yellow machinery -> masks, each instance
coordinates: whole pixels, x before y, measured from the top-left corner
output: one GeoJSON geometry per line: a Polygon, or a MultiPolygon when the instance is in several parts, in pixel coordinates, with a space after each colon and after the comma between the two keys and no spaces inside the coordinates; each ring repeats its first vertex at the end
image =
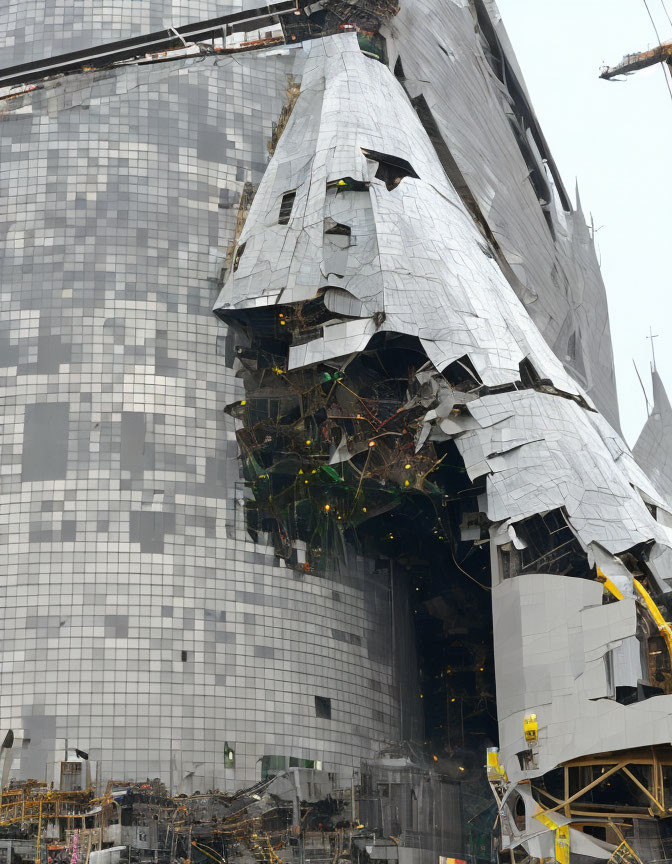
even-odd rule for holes
{"type": "MultiPolygon", "coordinates": [[[[638,580],[633,578],[633,585],[637,593],[646,607],[658,630],[666,646],[672,662],[672,627],[663,617],[660,611],[648,592],[638,580]]],[[[597,567],[597,579],[604,584],[605,588],[618,600],[624,599],[623,594],[605,574],[597,567]]]]}
{"type": "Polygon", "coordinates": [[[606,67],[602,69],[600,77],[607,80],[613,79],[614,77],[625,74],[629,74],[640,69],[648,67],[660,62],[665,62],[669,63],[672,59],[672,41],[669,41],[644,52],[630,54],[625,56],[620,63],[612,67],[606,67]]]}
{"type": "Polygon", "coordinates": [[[537,742],[538,738],[538,723],[536,714],[532,713],[524,717],[523,725],[525,741],[529,744],[533,744],[537,742]]]}

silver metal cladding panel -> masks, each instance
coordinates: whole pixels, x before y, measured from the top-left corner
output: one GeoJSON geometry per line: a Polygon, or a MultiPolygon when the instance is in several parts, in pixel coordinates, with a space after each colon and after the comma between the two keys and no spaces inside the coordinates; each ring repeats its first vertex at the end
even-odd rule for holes
{"type": "Polygon", "coordinates": [[[456,441],[471,477],[488,477],[482,509],[494,522],[494,547],[518,519],[563,506],[580,544],[626,588],[624,601],[601,607],[601,586],[551,575],[494,582],[498,691],[505,687],[500,718],[503,756],[514,781],[524,712],[538,711],[542,768],[589,751],[670,741],[671,696],[623,707],[610,699],[604,658],[614,658],[621,680],[632,679],[633,583],[613,554],[653,540],[649,565],[661,591],[672,571],[669,509],[620,439],[606,304],[592,243],[581,212],[565,212],[535,142],[527,135],[528,154],[548,186],[549,201],[540,201],[510,122],[509,98],[488,59],[491,51],[464,1],[408,0],[388,29],[388,50],[403,63],[405,91],[386,67],[360,54],[354,33],[307,44],[305,70],[296,53],[237,59],[204,59],[69,79],[13,101],[0,121],[6,201],[3,288],[10,304],[3,337],[8,410],[2,459],[7,527],[2,722],[30,741],[16,767],[25,777],[58,753],[65,736],[103,762],[104,773],[174,775],[185,792],[209,781],[200,765],[213,765],[220,788],[254,780],[263,753],[318,760],[345,771],[397,733],[392,667],[370,646],[388,631],[386,580],[359,561],[340,591],[309,575],[299,580],[245,534],[234,428],[220,408],[243,394],[227,359],[231,343],[209,313],[243,182],[262,182],[240,239],[246,253],[216,302],[220,309],[309,300],[321,287],[334,318],[320,338],[291,350],[290,365],[297,367],[361,350],[378,328],[417,335],[437,371],[466,353],[486,385],[513,383],[525,358],[565,396],[528,389],[469,400],[467,416],[451,417],[454,396],[437,380],[437,407],[426,415],[424,436],[456,441]],[[445,171],[407,96],[424,98],[457,168],[501,246],[506,279],[445,171]],[[287,73],[303,73],[302,93],[266,174],[265,143],[284,100],[287,73]],[[389,191],[361,147],[407,159],[418,174],[389,191]],[[540,652],[538,625],[556,610],[538,597],[543,587],[556,602],[563,622],[540,652]],[[327,191],[327,182],[346,176],[370,183],[370,190],[346,198],[327,191]],[[329,239],[324,218],[353,226],[350,244],[329,239]],[[332,694],[333,720],[315,719],[313,698],[332,694]],[[296,191],[290,223],[276,224],[282,193],[296,191]],[[224,744],[236,745],[236,769],[224,767],[224,744]],[[148,727],[147,716],[159,704],[159,721],[148,727]],[[657,522],[645,503],[660,507],[657,522]]]}
{"type": "MultiPolygon", "coordinates": [[[[565,395],[551,395],[531,388],[468,398],[468,416],[432,411],[425,416],[426,433],[436,440],[455,438],[472,480],[487,475],[488,493],[483,509],[495,524],[564,506],[585,549],[594,543],[613,554],[655,538],[659,552],[669,558],[670,536],[667,526],[651,517],[642,494],[666,507],[618,434],[592,406],[589,397],[555,356],[483,243],[475,224],[446,176],[427,135],[401,87],[387,67],[360,54],[354,34],[345,34],[310,43],[300,96],[272,162],[261,183],[239,241],[245,245],[237,270],[229,275],[215,306],[224,310],[306,300],[323,290],[327,307],[332,291],[349,309],[338,309],[316,338],[290,350],[290,366],[298,367],[361,350],[376,331],[393,331],[418,336],[437,371],[466,354],[485,385],[511,385],[520,378],[520,361],[530,360],[541,380],[549,380],[565,395]],[[419,177],[405,177],[394,190],[375,177],[378,162],[364,156],[369,149],[409,161],[419,177]],[[331,271],[332,250],[328,232],[333,220],[352,228],[337,274],[331,271]],[[327,185],[342,176],[370,184],[366,191],[340,194],[327,185]],[[277,224],[280,202],[285,191],[295,190],[294,206],[288,224],[277,224]]],[[[446,386],[437,395],[438,401],[456,399],[446,386]]]]}
{"type": "Polygon", "coordinates": [[[577,194],[576,211],[564,210],[548,164],[531,135],[511,109],[512,75],[517,78],[526,112],[534,116],[519,69],[495,3],[489,0],[482,5],[499,44],[491,45],[482,28],[475,25],[475,5],[457,0],[413,0],[401,3],[399,12],[385,30],[391,66],[403,72],[404,87],[411,97],[423,99],[454,162],[455,170],[469,191],[508,263],[508,277],[530,316],[558,357],[590,396],[614,429],[619,430],[618,406],[606,294],[593,244],[577,194]],[[544,188],[542,197],[529,180],[534,167],[544,188]],[[509,72],[497,75],[502,57],[506,58],[509,72]]]}
{"type": "Polygon", "coordinates": [[[672,501],[672,409],[665,388],[658,372],[654,369],[652,375],[653,407],[633,449],[633,454],[637,462],[649,477],[657,489],[668,501],[672,501]]]}
{"type": "Polygon", "coordinates": [[[626,750],[645,745],[669,743],[672,735],[672,696],[663,696],[630,705],[619,704],[611,699],[606,664],[611,653],[636,633],[635,602],[631,598],[603,606],[601,584],[550,574],[525,574],[505,581],[493,588],[493,608],[496,670],[502,763],[512,781],[545,773],[564,761],[590,754],[626,750]],[[540,726],[535,770],[522,771],[516,754],[528,750],[523,734],[523,717],[535,712],[540,726]]]}
{"type": "Polygon", "coordinates": [[[475,223],[446,176],[427,135],[401,87],[387,67],[363,56],[352,33],[311,43],[300,95],[268,172],[264,176],[240,238],[245,250],[217,300],[218,309],[248,308],[307,300],[320,288],[334,316],[312,340],[290,350],[290,367],[299,367],[360,352],[375,332],[392,331],[419,337],[432,364],[422,375],[436,395],[417,442],[454,440],[471,479],[485,477],[486,489],[479,506],[491,522],[498,699],[500,703],[500,743],[510,779],[526,776],[515,755],[523,749],[523,715],[535,710],[541,724],[537,766],[527,774],[540,774],[563,761],[587,753],[656,743],[669,739],[672,722],[672,696],[658,696],[629,707],[616,702],[607,674],[607,660],[614,669],[613,680],[633,684],[647,675],[632,650],[637,631],[632,576],[615,554],[651,542],[648,564],[659,591],[669,591],[672,555],[671,517],[664,503],[619,436],[555,355],[484,244],[475,223]],[[621,589],[625,599],[602,607],[602,585],[578,578],[533,574],[502,581],[495,548],[515,536],[515,522],[560,508],[592,565],[597,564],[621,589]],[[500,393],[456,393],[439,372],[465,354],[485,385],[511,385],[500,393]],[[370,149],[410,163],[418,177],[407,176],[393,189],[376,176],[379,161],[365,156],[370,149]],[[351,228],[334,273],[330,230],[334,221],[351,228]],[[286,225],[277,219],[283,193],[294,190],[294,207],[286,225]],[[543,386],[522,385],[520,362],[531,362],[543,386]],[[340,193],[330,183],[346,176],[369,187],[340,193]],[[550,623],[555,610],[561,623],[552,633],[550,623]],[[466,411],[452,411],[456,403],[466,404],[466,411]],[[658,507],[655,519],[646,504],[658,507]]]}

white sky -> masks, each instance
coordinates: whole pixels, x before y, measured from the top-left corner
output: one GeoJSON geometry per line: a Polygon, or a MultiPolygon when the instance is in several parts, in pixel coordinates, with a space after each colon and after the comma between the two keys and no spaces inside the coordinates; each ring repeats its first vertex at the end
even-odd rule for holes
{"type": "MultiPolygon", "coordinates": [[[[650,354],[649,325],[653,328],[658,369],[672,397],[672,288],[671,271],[672,198],[670,181],[672,148],[672,103],[660,65],[637,72],[619,84],[598,79],[601,64],[615,65],[626,53],[639,52],[658,43],[642,0],[498,0],[498,4],[524,76],[532,102],[570,196],[578,179],[582,205],[588,221],[592,212],[597,230],[597,247],[608,297],[623,433],[632,446],[646,417],[645,401],[633,367],[633,357],[650,394],[650,354]]],[[[647,0],[663,42],[672,38],[672,28],[664,10],[672,14],[672,0],[647,0]]]]}

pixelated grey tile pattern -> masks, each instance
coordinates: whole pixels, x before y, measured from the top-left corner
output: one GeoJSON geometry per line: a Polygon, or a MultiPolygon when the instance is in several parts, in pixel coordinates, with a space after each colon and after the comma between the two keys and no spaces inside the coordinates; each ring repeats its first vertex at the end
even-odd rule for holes
{"type": "MultiPolygon", "coordinates": [[[[241,0],[149,0],[100,0],[96,2],[70,2],[65,0],[7,0],[0,10],[0,68],[6,68],[15,64],[49,57],[109,42],[232,13],[244,7],[241,0]]],[[[245,5],[250,6],[255,3],[251,0],[245,5]]]]}
{"type": "MultiPolygon", "coordinates": [[[[575,213],[557,208],[557,197],[545,158],[528,139],[523,146],[530,151],[524,157],[511,112],[511,84],[498,78],[493,55],[505,54],[507,63],[527,98],[524,81],[494,0],[484,4],[500,46],[490,45],[484,33],[475,25],[472,5],[459,0],[406,0],[385,31],[392,68],[398,60],[402,62],[408,95],[424,99],[458,169],[497,240],[510,269],[509,278],[547,342],[618,432],[619,416],[606,295],[592,241],[579,202],[575,213]],[[530,180],[531,164],[535,163],[548,199],[541,202],[530,180]]],[[[1,68],[86,47],[259,6],[256,0],[197,0],[188,4],[185,0],[106,0],[68,4],[63,0],[11,0],[0,13],[1,68]]],[[[203,133],[198,142],[198,158],[206,158],[225,136],[214,129],[203,133]]]]}
{"type": "Polygon", "coordinates": [[[232,788],[258,780],[260,756],[275,755],[322,761],[325,769],[348,772],[383,741],[398,737],[398,709],[390,657],[375,647],[392,641],[388,574],[354,558],[329,579],[297,574],[279,564],[270,546],[253,543],[245,529],[244,500],[233,422],[222,410],[243,392],[226,359],[232,354],[225,327],[210,314],[226,249],[232,241],[238,201],[245,182],[258,183],[268,161],[267,143],[285,100],[289,74],[300,74],[301,50],[265,56],[193,59],[70,77],[9,101],[0,120],[2,260],[2,438],[0,636],[2,647],[0,725],[16,734],[14,776],[44,778],[46,766],[63,757],[64,740],[89,752],[102,778],[173,777],[175,789],[232,788]],[[331,699],[331,721],[316,717],[315,695],[331,699]],[[225,765],[225,742],[235,750],[235,767],[225,765]]]}

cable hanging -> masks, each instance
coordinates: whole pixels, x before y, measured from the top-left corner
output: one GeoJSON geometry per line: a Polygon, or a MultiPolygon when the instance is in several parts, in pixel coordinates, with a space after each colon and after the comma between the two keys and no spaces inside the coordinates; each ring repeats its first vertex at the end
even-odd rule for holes
{"type": "MultiPolygon", "coordinates": [[[[656,24],[652,14],[647,0],[643,0],[643,2],[654,30],[659,46],[662,42],[662,41],[656,24]]],[[[667,89],[671,99],[672,99],[672,87],[671,87],[668,74],[665,69],[665,64],[661,64],[662,72],[664,76],[667,89]]]]}

